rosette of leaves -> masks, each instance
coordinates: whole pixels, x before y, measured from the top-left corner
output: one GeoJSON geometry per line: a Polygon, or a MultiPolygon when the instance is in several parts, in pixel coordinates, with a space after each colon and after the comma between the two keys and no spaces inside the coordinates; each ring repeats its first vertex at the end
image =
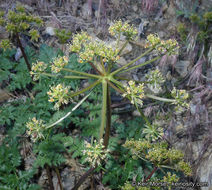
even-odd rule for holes
{"type": "Polygon", "coordinates": [[[72,33],[70,32],[72,31],[68,31],[65,29],[55,29],[55,34],[58,38],[60,43],[63,44],[65,44],[67,41],[68,40],[70,39],[72,33]]]}

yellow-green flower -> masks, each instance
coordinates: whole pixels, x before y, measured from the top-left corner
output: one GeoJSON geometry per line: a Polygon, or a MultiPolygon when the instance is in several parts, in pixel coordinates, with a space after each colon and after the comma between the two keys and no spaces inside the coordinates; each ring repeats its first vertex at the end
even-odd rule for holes
{"type": "Polygon", "coordinates": [[[47,67],[47,63],[46,65],[45,63],[40,61],[39,63],[39,61],[36,63],[32,63],[31,71],[30,72],[31,76],[33,76],[33,80],[35,81],[39,79],[40,75],[40,73],[41,75],[43,71],[44,72],[47,67]]]}
{"type": "Polygon", "coordinates": [[[91,143],[85,142],[85,149],[83,150],[83,154],[87,156],[86,159],[86,161],[90,163],[94,168],[96,164],[99,165],[101,165],[102,161],[104,161],[106,158],[109,151],[110,150],[105,150],[104,147],[103,143],[103,139],[101,139],[99,143],[95,140],[94,139],[94,143],[93,145],[89,144],[91,143]]]}
{"type": "Polygon", "coordinates": [[[189,98],[189,94],[185,91],[187,90],[178,90],[174,87],[172,91],[171,92],[172,97],[175,98],[175,102],[172,103],[176,105],[176,107],[175,108],[177,112],[181,112],[185,109],[184,108],[186,109],[189,108],[190,105],[189,104],[186,100],[189,98]]]}
{"type": "Polygon", "coordinates": [[[162,85],[165,81],[165,79],[164,79],[162,74],[161,73],[158,69],[151,71],[145,76],[147,80],[147,85],[150,90],[155,93],[159,93],[162,89],[161,85],[162,87],[162,85]]]}
{"type": "Polygon", "coordinates": [[[56,73],[60,72],[62,68],[68,64],[68,57],[66,56],[60,57],[62,56],[55,58],[52,64],[51,68],[52,72],[56,73]]]}
{"type": "Polygon", "coordinates": [[[124,85],[124,86],[126,90],[126,92],[122,94],[123,97],[127,97],[130,98],[132,104],[138,103],[138,104],[142,106],[143,105],[143,101],[140,99],[144,98],[144,83],[140,84],[137,86],[136,87],[134,80],[133,82],[132,80],[128,82],[128,85],[124,85]]]}
{"type": "Polygon", "coordinates": [[[127,40],[132,40],[138,33],[137,29],[132,26],[128,25],[130,24],[126,22],[124,23],[120,20],[118,21],[117,21],[112,25],[109,27],[109,32],[112,36],[116,36],[116,37],[121,34],[126,37],[127,40]]]}
{"type": "Polygon", "coordinates": [[[49,102],[56,102],[55,106],[54,107],[55,109],[59,109],[59,107],[63,104],[68,104],[71,99],[70,96],[70,87],[65,87],[64,85],[60,84],[56,85],[58,86],[54,86],[49,89],[51,90],[46,93],[49,95],[49,102]]]}
{"type": "Polygon", "coordinates": [[[0,42],[0,47],[4,49],[4,52],[6,49],[10,49],[11,48],[11,44],[9,39],[5,39],[0,42]]]}
{"type": "Polygon", "coordinates": [[[35,142],[38,140],[42,139],[44,138],[44,134],[43,134],[46,127],[46,125],[45,125],[43,120],[37,120],[35,117],[31,119],[33,120],[26,123],[27,130],[26,132],[28,136],[30,136],[32,141],[35,142]]]}

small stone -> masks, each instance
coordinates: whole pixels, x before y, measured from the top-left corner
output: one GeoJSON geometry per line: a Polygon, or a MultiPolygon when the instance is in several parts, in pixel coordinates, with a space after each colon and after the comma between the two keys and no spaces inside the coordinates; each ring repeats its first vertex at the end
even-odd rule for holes
{"type": "Polygon", "coordinates": [[[82,18],[87,19],[91,19],[92,11],[92,7],[89,7],[91,6],[87,3],[86,3],[82,6],[82,10],[81,14],[82,18]]]}
{"type": "Polygon", "coordinates": [[[45,33],[51,35],[49,36],[54,36],[55,34],[55,28],[48,26],[50,27],[46,27],[45,32],[45,33]]]}
{"type": "Polygon", "coordinates": [[[85,82],[84,84],[83,82],[83,88],[87,88],[90,84],[89,82],[85,82]]]}
{"type": "Polygon", "coordinates": [[[20,48],[17,48],[17,50],[15,56],[15,60],[17,61],[22,57],[22,53],[20,48]]]}
{"type": "Polygon", "coordinates": [[[141,116],[138,110],[134,110],[136,111],[133,111],[132,115],[135,117],[140,116],[141,116]]]}
{"type": "Polygon", "coordinates": [[[137,12],[138,10],[138,6],[137,5],[133,5],[132,9],[133,9],[134,12],[137,12]]]}

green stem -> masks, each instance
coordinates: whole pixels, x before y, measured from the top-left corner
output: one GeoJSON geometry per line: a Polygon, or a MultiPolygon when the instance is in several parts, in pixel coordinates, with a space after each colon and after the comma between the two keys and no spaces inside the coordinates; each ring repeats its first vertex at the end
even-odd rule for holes
{"type": "MultiPolygon", "coordinates": [[[[62,78],[73,79],[89,79],[89,77],[83,76],[65,76],[62,78]]],[[[42,73],[41,75],[52,77],[57,77],[57,75],[55,75],[47,73],[42,73]]]]}
{"type": "Polygon", "coordinates": [[[173,99],[170,99],[158,97],[153,95],[147,94],[145,94],[146,97],[157,100],[165,102],[174,102],[177,100],[173,99]]]}
{"type": "Polygon", "coordinates": [[[103,75],[96,67],[92,62],[88,62],[93,69],[100,75],[103,76],[103,75]]]}
{"type": "Polygon", "coordinates": [[[71,98],[85,92],[92,88],[93,88],[98,84],[100,83],[102,79],[100,79],[96,81],[87,87],[79,91],[74,93],[70,96],[71,98]]]}
{"type": "Polygon", "coordinates": [[[103,136],[104,130],[106,123],[107,106],[107,88],[108,90],[107,85],[108,85],[105,79],[104,81],[103,79],[102,84],[103,98],[102,102],[102,106],[101,119],[101,123],[99,137],[99,141],[101,140],[103,136]]]}
{"type": "Polygon", "coordinates": [[[118,92],[122,93],[126,92],[125,91],[123,86],[122,83],[121,83],[113,78],[110,78],[110,80],[118,86],[120,91],[118,92]]]}
{"type": "Polygon", "coordinates": [[[121,33],[119,32],[118,38],[116,46],[116,50],[119,46],[121,33]]]}
{"type": "Polygon", "coordinates": [[[122,67],[118,69],[111,73],[111,77],[112,76],[118,73],[123,70],[137,61],[141,58],[149,53],[154,49],[152,48],[148,50],[135,59],[130,62],[122,67]]]}
{"type": "Polygon", "coordinates": [[[175,170],[177,169],[169,166],[164,165],[160,165],[158,167],[170,169],[175,170]]]}
{"type": "Polygon", "coordinates": [[[121,49],[119,50],[118,54],[119,56],[127,45],[129,41],[126,41],[123,45],[121,49]]]}
{"type": "Polygon", "coordinates": [[[135,69],[146,65],[151,63],[159,59],[160,58],[162,57],[160,56],[158,56],[154,58],[141,64],[137,65],[134,66],[120,72],[121,73],[135,69]]]}
{"type": "MultiPolygon", "coordinates": [[[[115,79],[126,80],[126,81],[130,81],[133,79],[130,79],[123,77],[116,76],[115,79]]],[[[134,81],[137,83],[141,84],[144,83],[148,83],[145,81],[141,81],[133,80],[134,81]]]]}
{"type": "Polygon", "coordinates": [[[77,71],[71,69],[63,68],[62,70],[74,73],[86,76],[90,78],[101,78],[101,76],[96,75],[83,72],[77,71]]]}
{"type": "Polygon", "coordinates": [[[136,108],[139,112],[141,116],[145,121],[147,124],[147,125],[151,126],[151,125],[149,121],[146,116],[145,116],[141,110],[138,106],[137,102],[135,100],[135,104],[136,108]]]}
{"type": "Polygon", "coordinates": [[[113,83],[108,80],[106,80],[109,85],[115,90],[120,93],[123,93],[120,89],[116,87],[113,83]]]}

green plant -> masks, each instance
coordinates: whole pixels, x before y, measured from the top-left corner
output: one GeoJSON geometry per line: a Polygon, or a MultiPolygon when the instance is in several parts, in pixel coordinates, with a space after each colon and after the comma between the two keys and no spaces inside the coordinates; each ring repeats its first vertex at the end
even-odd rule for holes
{"type": "Polygon", "coordinates": [[[0,189],[4,190],[11,189],[30,190],[37,190],[41,188],[37,185],[32,183],[32,179],[36,171],[35,169],[31,169],[27,171],[24,171],[20,169],[18,170],[22,163],[21,157],[19,153],[18,147],[16,145],[12,145],[9,147],[4,144],[0,146],[0,162],[1,166],[0,171],[0,189]]]}
{"type": "Polygon", "coordinates": [[[179,33],[182,40],[182,41],[186,41],[188,34],[188,30],[185,25],[185,24],[180,22],[179,24],[178,22],[177,29],[178,34],[179,33]]]}
{"type": "MultiPolygon", "coordinates": [[[[33,76],[34,80],[37,80],[39,76],[55,77],[59,76],[65,79],[88,79],[92,82],[89,86],[75,92],[70,91],[71,87],[61,84],[51,88],[51,89],[48,93],[50,102],[55,102],[55,108],[58,109],[62,106],[72,101],[75,96],[81,95],[90,90],[93,91],[96,86],[101,84],[102,88],[102,102],[101,121],[99,129],[99,135],[91,135],[99,139],[100,144],[103,137],[103,144],[106,152],[109,143],[111,123],[111,104],[110,87],[120,93],[131,101],[139,111],[145,122],[149,125],[151,124],[143,114],[140,109],[143,104],[143,98],[150,98],[156,100],[173,103],[179,108],[183,107],[187,108],[188,104],[184,102],[188,97],[185,91],[173,89],[173,95],[174,99],[168,99],[149,94],[145,92],[147,88],[143,82],[136,86],[136,82],[128,79],[124,79],[129,81],[127,85],[123,85],[119,80],[119,74],[138,68],[151,63],[161,58],[165,54],[171,55],[177,53],[178,49],[177,42],[174,40],[161,40],[156,34],[150,34],[147,38],[147,42],[145,46],[148,50],[135,59],[120,68],[116,68],[116,63],[119,59],[123,50],[129,42],[133,41],[138,31],[127,23],[122,23],[121,21],[117,21],[114,25],[109,28],[110,34],[116,38],[116,47],[114,48],[102,41],[94,41],[88,34],[84,32],[74,35],[72,43],[70,46],[70,52],[77,56],[79,64],[88,64],[97,74],[92,74],[69,68],[68,59],[60,56],[53,60],[51,66],[52,74],[48,73],[48,67],[42,63],[33,64],[31,75],[33,76]],[[137,60],[152,52],[153,50],[157,50],[158,56],[141,64],[134,66],[132,66],[137,60]],[[123,46],[124,47],[119,48],[120,39],[121,35],[125,36],[126,41],[123,46]],[[66,75],[69,72],[75,75],[66,75]]],[[[159,88],[164,81],[162,76],[157,69],[156,71],[148,73],[147,80],[150,86],[154,85],[159,88]]],[[[95,154],[92,158],[88,159],[93,161],[92,166],[98,166],[99,160],[95,158],[95,154]]],[[[158,151],[161,149],[158,145],[158,151]]],[[[92,169],[88,171],[93,171],[92,169]]]]}
{"type": "MultiPolygon", "coordinates": [[[[24,33],[25,34],[30,35],[31,39],[37,41],[38,41],[39,35],[38,31],[37,30],[32,28],[33,27],[37,26],[41,26],[43,22],[40,18],[33,15],[27,14],[24,7],[19,3],[16,4],[16,8],[14,11],[10,10],[9,10],[7,15],[3,12],[0,13],[0,25],[4,26],[8,32],[15,36],[18,44],[24,57],[25,62],[29,71],[31,70],[30,62],[29,61],[27,57],[20,39],[20,33],[24,33]],[[26,31],[30,30],[29,32],[26,31]]],[[[8,47],[9,42],[5,43],[7,41],[2,41],[1,43],[1,47],[5,49],[6,48],[8,47]]]]}
{"type": "Polygon", "coordinates": [[[65,44],[66,43],[69,38],[70,40],[71,34],[71,32],[69,31],[64,30],[66,29],[57,29],[56,28],[55,33],[59,40],[61,44],[65,44]]]}
{"type": "Polygon", "coordinates": [[[189,1],[187,2],[181,1],[179,4],[179,6],[177,10],[176,9],[176,13],[177,17],[180,17],[181,16],[187,19],[193,14],[196,13],[197,9],[199,6],[199,2],[200,1],[196,0],[191,4],[188,3],[190,3],[189,1]]]}
{"type": "Polygon", "coordinates": [[[191,22],[198,25],[199,29],[198,33],[197,38],[199,41],[204,43],[205,42],[210,39],[210,37],[212,33],[210,29],[210,26],[212,22],[212,12],[206,12],[201,16],[202,15],[198,16],[197,14],[193,14],[188,18],[192,21],[191,22]]]}

